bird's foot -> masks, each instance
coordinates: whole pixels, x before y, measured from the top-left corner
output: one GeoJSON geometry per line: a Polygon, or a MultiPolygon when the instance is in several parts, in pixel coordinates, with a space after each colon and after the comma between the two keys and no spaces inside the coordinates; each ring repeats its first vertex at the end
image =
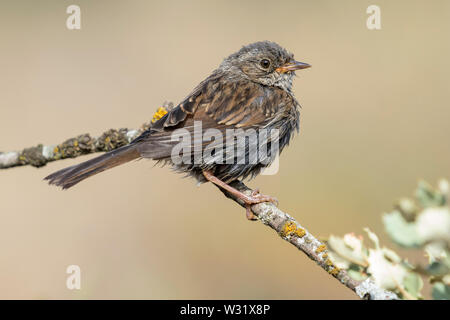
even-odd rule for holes
{"type": "Polygon", "coordinates": [[[270,202],[276,204],[274,205],[278,205],[278,200],[272,196],[264,195],[260,193],[259,189],[254,189],[256,190],[253,190],[250,196],[243,194],[246,197],[242,197],[241,200],[245,203],[246,211],[246,216],[248,220],[257,220],[256,216],[252,213],[251,206],[255,204],[266,202],[270,202]]]}
{"type": "Polygon", "coordinates": [[[246,194],[229,185],[216,177],[209,171],[204,170],[203,174],[206,179],[211,182],[225,190],[236,198],[240,200],[244,203],[246,210],[246,216],[248,220],[257,220],[256,216],[252,213],[251,208],[252,205],[264,202],[271,202],[278,206],[278,201],[276,198],[266,195],[261,195],[259,189],[254,189],[250,195],[246,194]]]}

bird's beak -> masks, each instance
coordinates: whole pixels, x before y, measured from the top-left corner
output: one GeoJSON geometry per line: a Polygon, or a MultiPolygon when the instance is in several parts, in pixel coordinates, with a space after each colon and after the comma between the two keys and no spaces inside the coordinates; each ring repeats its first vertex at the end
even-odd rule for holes
{"type": "Polygon", "coordinates": [[[293,71],[303,69],[311,67],[312,66],[306,63],[296,61],[292,61],[290,62],[289,62],[276,69],[277,72],[281,73],[285,73],[291,71],[293,71]]]}

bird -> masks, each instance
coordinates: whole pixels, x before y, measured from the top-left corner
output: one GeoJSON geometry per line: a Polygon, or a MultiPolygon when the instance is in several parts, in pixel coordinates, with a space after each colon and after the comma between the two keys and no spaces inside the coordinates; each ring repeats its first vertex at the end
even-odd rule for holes
{"type": "Polygon", "coordinates": [[[67,189],[72,187],[87,178],[122,164],[145,157],[170,166],[176,171],[196,179],[199,184],[210,182],[234,196],[245,204],[247,220],[256,220],[250,209],[252,205],[264,202],[277,202],[275,198],[261,194],[257,188],[249,195],[238,190],[230,185],[233,181],[254,177],[271,164],[275,158],[289,143],[292,137],[300,129],[300,105],[293,93],[292,88],[295,71],[312,67],[307,63],[296,61],[292,54],[275,42],[267,41],[260,41],[243,46],[240,50],[225,58],[219,66],[204,80],[197,85],[188,96],[127,145],[81,163],[60,170],[44,178],[51,184],[67,189]],[[234,130],[254,133],[256,139],[238,139],[206,141],[202,135],[208,132],[224,136],[234,130]],[[174,133],[181,133],[194,138],[181,145],[183,161],[174,158],[174,150],[177,145],[180,150],[180,136],[174,140],[174,133]],[[266,150],[264,158],[253,161],[247,160],[262,149],[266,150]],[[273,135],[261,133],[269,130],[278,134],[273,135]],[[195,131],[201,126],[200,139],[195,131]],[[237,154],[244,155],[245,161],[241,161],[237,154]],[[277,150],[273,151],[271,147],[277,145],[277,150]]]}

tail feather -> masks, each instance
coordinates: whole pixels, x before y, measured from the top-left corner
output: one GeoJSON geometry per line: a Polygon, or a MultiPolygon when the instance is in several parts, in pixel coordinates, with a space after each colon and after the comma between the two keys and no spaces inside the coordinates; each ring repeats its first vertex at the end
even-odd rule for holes
{"type": "Polygon", "coordinates": [[[60,170],[44,178],[46,180],[51,184],[62,187],[64,189],[70,188],[81,181],[89,177],[109,169],[141,157],[135,145],[128,145],[123,147],[113,150],[102,155],[79,164],[66,168],[60,170]]]}

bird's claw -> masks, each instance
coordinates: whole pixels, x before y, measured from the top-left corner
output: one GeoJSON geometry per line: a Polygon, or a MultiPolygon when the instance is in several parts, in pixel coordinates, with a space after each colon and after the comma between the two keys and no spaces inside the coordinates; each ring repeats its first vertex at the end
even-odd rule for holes
{"type": "Polygon", "coordinates": [[[249,196],[245,199],[246,209],[246,216],[248,220],[257,220],[257,218],[253,213],[251,209],[252,205],[265,202],[269,202],[274,203],[277,207],[278,205],[278,201],[276,198],[266,195],[260,194],[260,193],[259,189],[254,189],[256,190],[253,190],[250,196],[249,196]]]}
{"type": "Polygon", "coordinates": [[[274,197],[266,195],[260,194],[260,191],[258,187],[257,189],[253,190],[251,194],[251,197],[255,199],[256,202],[253,204],[264,202],[270,202],[278,206],[279,203],[277,199],[274,197]]]}

